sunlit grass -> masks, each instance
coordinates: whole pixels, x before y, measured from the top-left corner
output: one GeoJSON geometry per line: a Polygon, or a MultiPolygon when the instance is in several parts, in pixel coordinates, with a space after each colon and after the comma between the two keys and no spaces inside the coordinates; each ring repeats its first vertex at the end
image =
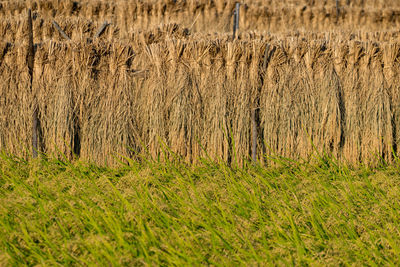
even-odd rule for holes
{"type": "Polygon", "coordinates": [[[195,166],[181,163],[148,161],[134,162],[116,169],[101,167],[80,162],[71,163],[52,159],[42,159],[30,162],[4,155],[0,159],[0,266],[24,264],[33,265],[127,265],[248,265],[272,263],[280,265],[400,265],[400,174],[398,168],[394,166],[377,169],[360,168],[351,169],[327,160],[312,164],[276,159],[276,166],[267,168],[251,165],[239,168],[229,167],[223,164],[205,161],[195,166]]]}

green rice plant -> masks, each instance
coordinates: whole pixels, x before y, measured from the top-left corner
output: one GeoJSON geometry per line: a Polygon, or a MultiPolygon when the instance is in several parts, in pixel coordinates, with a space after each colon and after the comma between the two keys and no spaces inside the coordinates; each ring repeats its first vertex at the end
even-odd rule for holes
{"type": "Polygon", "coordinates": [[[400,217],[399,166],[393,165],[373,169],[365,167],[353,168],[326,156],[320,156],[319,160],[299,161],[278,157],[267,159],[275,162],[269,168],[255,163],[229,166],[221,161],[202,159],[196,164],[189,164],[179,158],[164,160],[151,159],[129,162],[114,168],[102,167],[82,161],[69,161],[46,157],[30,161],[3,153],[0,157],[0,266],[27,265],[105,265],[120,266],[143,265],[326,265],[399,265],[400,251],[399,225],[400,217]]]}

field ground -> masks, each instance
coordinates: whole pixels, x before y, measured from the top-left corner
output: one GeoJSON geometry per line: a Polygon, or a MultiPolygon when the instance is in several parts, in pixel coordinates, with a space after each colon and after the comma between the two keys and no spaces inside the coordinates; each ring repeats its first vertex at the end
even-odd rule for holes
{"type": "Polygon", "coordinates": [[[80,265],[116,266],[153,265],[245,265],[273,263],[279,265],[370,265],[400,265],[400,207],[399,166],[395,165],[376,169],[362,168],[352,169],[328,159],[320,159],[314,164],[296,162],[277,157],[274,167],[246,166],[232,167],[206,160],[194,165],[168,161],[164,163],[146,160],[135,162],[112,169],[80,162],[73,163],[52,159],[41,159],[29,162],[18,158],[2,155],[0,159],[0,266],[11,266],[26,264],[31,266],[80,265]]]}

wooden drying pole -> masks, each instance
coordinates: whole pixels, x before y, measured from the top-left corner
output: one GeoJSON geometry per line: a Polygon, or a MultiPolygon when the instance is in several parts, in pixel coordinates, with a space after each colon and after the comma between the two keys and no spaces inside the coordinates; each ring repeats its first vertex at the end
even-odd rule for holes
{"type": "MultiPolygon", "coordinates": [[[[251,144],[252,142],[251,151],[251,157],[254,164],[257,160],[257,139],[258,141],[257,124],[256,112],[257,106],[257,100],[255,99],[253,103],[251,105],[251,144]]],[[[232,40],[235,40],[238,30],[239,32],[240,7],[240,3],[236,2],[235,9],[233,17],[233,33],[232,40]]]]}
{"type": "Polygon", "coordinates": [[[109,24],[106,20],[98,30],[96,33],[93,38],[98,38],[104,33],[106,29],[110,24],[110,22],[109,24]]]}
{"type": "Polygon", "coordinates": [[[232,39],[234,40],[236,36],[236,33],[239,29],[239,19],[240,13],[239,15],[240,7],[240,3],[236,3],[235,9],[233,17],[233,35],[232,39]]]}
{"type": "MultiPolygon", "coordinates": [[[[258,89],[258,93],[255,99],[253,100],[251,112],[251,140],[252,144],[251,151],[251,156],[253,163],[257,163],[257,150],[258,130],[258,126],[257,121],[259,117],[258,111],[259,113],[260,98],[259,98],[261,91],[261,87],[258,89]]],[[[270,49],[270,45],[268,44],[265,49],[264,54],[263,64],[262,67],[264,72],[267,68],[270,60],[270,58],[274,52],[274,48],[271,52],[270,49]]]]}
{"type": "MultiPolygon", "coordinates": [[[[106,29],[110,24],[109,22],[105,21],[99,28],[93,37],[93,39],[98,38],[104,33],[106,29]]],[[[54,19],[52,23],[53,25],[61,35],[62,36],[67,40],[71,40],[71,39],[61,28],[58,23],[57,23],[54,19]]],[[[90,40],[91,42],[91,39],[90,40]]]]}
{"type": "Polygon", "coordinates": [[[28,24],[28,35],[27,62],[29,77],[29,82],[30,92],[32,95],[33,102],[32,131],[32,154],[33,158],[37,158],[39,149],[39,127],[38,110],[37,95],[33,91],[33,79],[34,57],[33,31],[32,14],[31,9],[28,9],[27,26],[28,24]]]}
{"type": "Polygon", "coordinates": [[[336,24],[338,22],[340,14],[340,7],[339,0],[336,0],[336,12],[337,10],[336,24]]]}
{"type": "MultiPolygon", "coordinates": [[[[233,149],[233,142],[231,134],[232,126],[232,125],[231,121],[227,120],[226,123],[227,123],[226,127],[227,131],[228,151],[227,160],[228,165],[231,165],[232,161],[233,149]]],[[[233,15],[233,30],[232,41],[234,41],[236,37],[236,32],[238,31],[239,27],[239,15],[240,3],[237,2],[235,5],[235,9],[233,15]]]]}
{"type": "Polygon", "coordinates": [[[62,30],[58,23],[57,23],[54,19],[52,23],[54,26],[59,32],[66,40],[71,40],[69,36],[62,30]]]}
{"type": "MultiPolygon", "coordinates": [[[[276,50],[276,47],[274,46],[270,47],[272,46],[269,44],[267,44],[264,51],[264,57],[262,66],[262,70],[260,73],[261,75],[265,75],[265,71],[266,72],[272,57],[274,54],[276,50]]],[[[258,111],[257,115],[256,115],[259,121],[260,117],[259,112],[260,112],[259,108],[260,104],[260,97],[262,88],[260,86],[258,93],[258,98],[256,99],[256,103],[257,107],[256,111],[258,111]]],[[[261,151],[266,152],[266,148],[264,143],[261,151]]],[[[262,77],[262,81],[261,86],[263,86],[265,82],[264,77],[262,77]]],[[[265,164],[267,164],[267,158],[263,158],[265,159],[265,164]]]]}

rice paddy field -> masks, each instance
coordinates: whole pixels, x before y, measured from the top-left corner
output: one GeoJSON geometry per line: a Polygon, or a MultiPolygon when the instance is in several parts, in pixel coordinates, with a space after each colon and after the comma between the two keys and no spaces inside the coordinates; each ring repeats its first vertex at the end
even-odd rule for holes
{"type": "Polygon", "coordinates": [[[156,266],[160,265],[265,266],[398,266],[400,255],[400,164],[400,2],[396,0],[240,0],[239,30],[233,38],[233,15],[236,2],[231,0],[134,0],[0,0],[0,266],[156,266]],[[38,158],[32,151],[33,142],[37,145],[38,158]],[[31,12],[31,24],[28,19],[28,8],[31,12]],[[32,39],[29,33],[30,25],[33,29],[32,39]]]}
{"type": "Polygon", "coordinates": [[[155,266],[209,265],[218,266],[244,265],[313,266],[398,266],[400,257],[399,222],[400,218],[399,196],[400,192],[399,165],[374,169],[364,168],[353,169],[338,165],[335,161],[321,157],[317,163],[294,162],[288,159],[274,158],[276,166],[268,168],[253,165],[234,167],[204,159],[196,166],[170,161],[132,161],[129,165],[115,169],[78,162],[73,163],[53,159],[30,161],[3,155],[0,160],[0,265],[5,266],[33,265],[38,266],[88,266],[155,266]]]}

